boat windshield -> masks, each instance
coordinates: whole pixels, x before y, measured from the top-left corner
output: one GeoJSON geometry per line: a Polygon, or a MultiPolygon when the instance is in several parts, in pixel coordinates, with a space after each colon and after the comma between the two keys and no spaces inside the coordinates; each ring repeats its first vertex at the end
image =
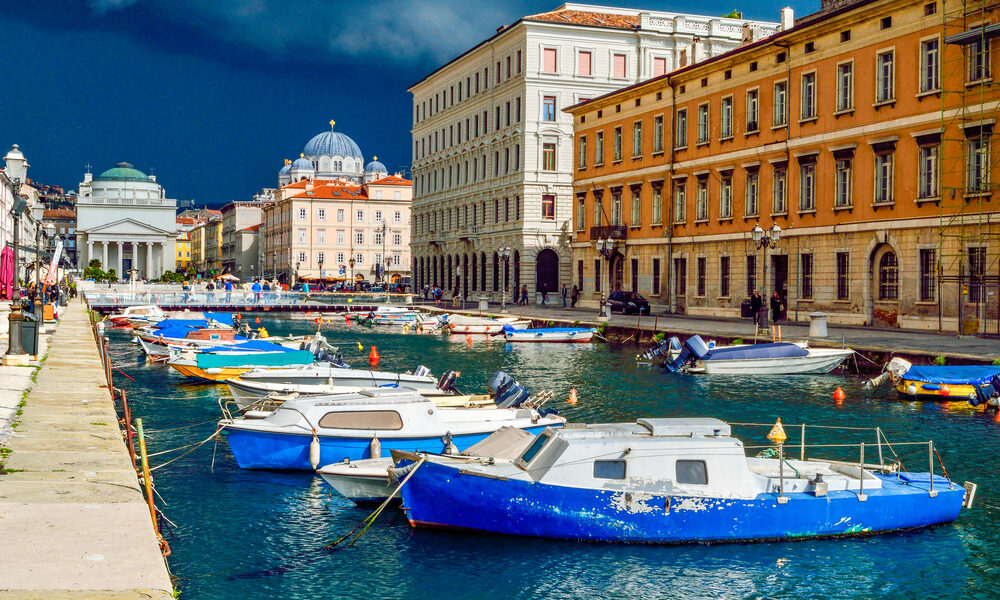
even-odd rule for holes
{"type": "Polygon", "coordinates": [[[521,456],[519,462],[524,469],[531,460],[532,460],[550,439],[548,435],[540,434],[536,438],[533,443],[529,446],[521,456]]]}

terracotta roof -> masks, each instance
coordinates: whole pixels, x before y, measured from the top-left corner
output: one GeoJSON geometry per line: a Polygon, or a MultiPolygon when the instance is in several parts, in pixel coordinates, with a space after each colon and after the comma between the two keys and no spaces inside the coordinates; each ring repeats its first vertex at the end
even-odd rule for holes
{"type": "Polygon", "coordinates": [[[196,223],[196,219],[189,217],[177,217],[176,222],[180,224],[190,224],[192,225],[196,223]]]}
{"type": "Polygon", "coordinates": [[[411,186],[413,181],[393,175],[391,176],[387,176],[371,182],[367,185],[390,185],[411,186]]]}
{"type": "Polygon", "coordinates": [[[43,219],[76,219],[76,211],[71,209],[45,209],[43,215],[43,219]]]}
{"type": "Polygon", "coordinates": [[[363,187],[359,186],[348,186],[336,184],[328,184],[326,185],[319,185],[308,191],[292,196],[293,198],[314,199],[330,199],[367,200],[368,197],[363,187]]]}
{"type": "Polygon", "coordinates": [[[639,23],[639,15],[625,15],[609,13],[568,10],[558,10],[544,13],[524,17],[524,20],[545,21],[559,23],[611,28],[622,29],[638,29],[639,23]]]}
{"type": "Polygon", "coordinates": [[[281,187],[281,189],[304,189],[309,182],[306,180],[301,180],[296,182],[294,182],[281,187]]]}
{"type": "Polygon", "coordinates": [[[210,209],[206,209],[206,212],[216,215],[222,215],[221,210],[210,209]]]}
{"type": "Polygon", "coordinates": [[[240,231],[255,231],[259,230],[260,225],[258,224],[259,225],[255,225],[241,229],[240,231]]]}

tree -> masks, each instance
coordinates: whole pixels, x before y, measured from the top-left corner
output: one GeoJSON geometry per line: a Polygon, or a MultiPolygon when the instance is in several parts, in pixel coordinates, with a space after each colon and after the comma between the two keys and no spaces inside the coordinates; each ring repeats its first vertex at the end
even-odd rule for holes
{"type": "Polygon", "coordinates": [[[724,18],[737,19],[742,19],[742,12],[738,10],[734,9],[730,13],[720,15],[724,18]]]}
{"type": "Polygon", "coordinates": [[[104,280],[112,282],[118,282],[118,277],[115,270],[112,269],[104,273],[104,280]]]}
{"type": "Polygon", "coordinates": [[[83,273],[84,279],[91,279],[99,282],[104,280],[107,274],[101,269],[101,261],[95,258],[90,260],[83,273]]]}

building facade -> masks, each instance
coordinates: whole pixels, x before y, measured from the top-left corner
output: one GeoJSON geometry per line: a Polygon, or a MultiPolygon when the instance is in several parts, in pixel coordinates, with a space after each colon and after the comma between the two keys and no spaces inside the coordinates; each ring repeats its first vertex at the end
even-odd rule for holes
{"type": "Polygon", "coordinates": [[[186,271],[188,267],[192,262],[191,243],[189,235],[191,230],[183,230],[178,232],[175,244],[176,257],[175,262],[175,272],[182,273],[186,271]]]}
{"type": "Polygon", "coordinates": [[[55,237],[47,240],[45,251],[51,254],[55,249],[57,242],[57,238],[63,240],[63,253],[61,263],[71,265],[71,268],[79,268],[76,243],[76,211],[72,209],[59,208],[55,209],[45,209],[43,215],[43,227],[50,223],[55,227],[55,237]]]}
{"type": "Polygon", "coordinates": [[[77,247],[81,255],[81,265],[94,258],[100,259],[104,270],[113,270],[121,278],[132,269],[138,270],[138,278],[155,279],[175,266],[176,220],[176,200],[167,198],[163,188],[152,174],[148,176],[127,163],[121,163],[95,177],[87,173],[79,187],[77,202],[77,247]]]}
{"type": "Polygon", "coordinates": [[[416,285],[461,286],[463,293],[493,294],[497,300],[504,289],[526,285],[532,295],[543,287],[552,292],[571,275],[571,222],[573,195],[573,122],[562,108],[674,69],[692,60],[720,54],[750,40],[775,33],[778,24],[678,14],[567,4],[552,12],[524,17],[437,70],[408,89],[413,94],[413,248],[416,285]],[[509,248],[509,257],[503,263],[501,248],[509,248]]]}
{"type": "Polygon", "coordinates": [[[739,316],[742,302],[754,289],[781,296],[787,318],[804,319],[812,311],[828,312],[833,322],[997,333],[1000,253],[994,139],[1000,96],[991,84],[991,66],[997,57],[997,9],[965,13],[962,7],[935,1],[839,0],[773,36],[568,109],[575,121],[574,283],[582,288],[586,300],[595,304],[608,290],[633,289],[678,312],[711,316],[739,316]],[[778,241],[773,245],[755,243],[752,231],[757,226],[778,241]]]}

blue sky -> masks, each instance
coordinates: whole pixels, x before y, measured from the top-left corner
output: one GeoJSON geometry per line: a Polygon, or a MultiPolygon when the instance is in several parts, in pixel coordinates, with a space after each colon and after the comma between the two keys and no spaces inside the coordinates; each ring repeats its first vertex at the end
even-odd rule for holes
{"type": "MultiPolygon", "coordinates": [[[[409,166],[411,98],[405,89],[430,71],[521,16],[556,9],[560,0],[445,0],[437,2],[306,0],[29,0],[0,0],[0,28],[4,39],[3,89],[0,93],[0,150],[18,142],[31,163],[30,177],[74,190],[89,163],[97,173],[123,160],[157,176],[171,197],[212,205],[248,198],[263,186],[274,186],[283,157],[295,158],[308,138],[328,128],[330,118],[359,144],[368,161],[375,154],[391,171],[409,166]]],[[[792,6],[800,16],[817,10],[820,0],[678,0],[593,3],[715,15],[743,9],[745,18],[777,21],[781,6],[792,6]]]]}

